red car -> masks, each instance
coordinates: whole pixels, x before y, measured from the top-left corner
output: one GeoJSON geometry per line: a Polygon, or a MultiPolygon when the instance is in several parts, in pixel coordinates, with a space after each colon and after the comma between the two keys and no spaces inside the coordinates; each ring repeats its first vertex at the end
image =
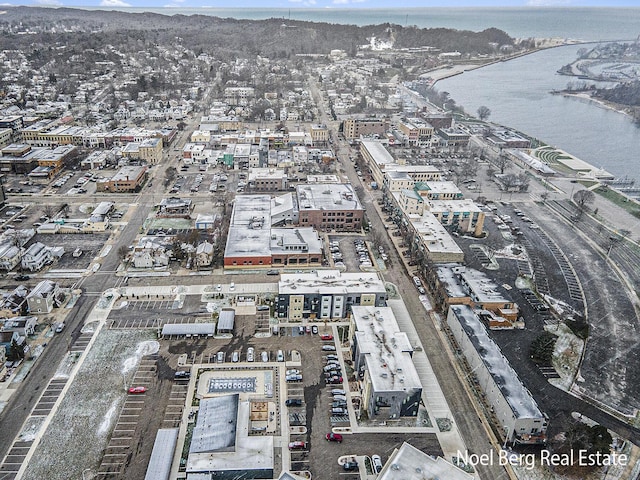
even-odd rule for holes
{"type": "Polygon", "coordinates": [[[331,433],[327,433],[325,437],[327,441],[342,443],[343,438],[341,434],[331,433]]]}
{"type": "Polygon", "coordinates": [[[147,390],[147,388],[143,386],[135,386],[137,387],[132,387],[128,389],[128,393],[131,394],[141,394],[146,392],[147,390]]]}
{"type": "Polygon", "coordinates": [[[299,450],[306,449],[307,445],[307,443],[303,441],[296,441],[294,442],[290,442],[288,446],[289,450],[299,450]]]}
{"type": "Polygon", "coordinates": [[[323,340],[327,340],[328,341],[333,340],[333,335],[329,334],[323,334],[319,337],[323,340]]]}

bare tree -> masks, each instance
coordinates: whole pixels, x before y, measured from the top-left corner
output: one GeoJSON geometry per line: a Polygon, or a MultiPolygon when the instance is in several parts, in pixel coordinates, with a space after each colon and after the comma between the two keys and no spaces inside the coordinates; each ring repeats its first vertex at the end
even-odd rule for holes
{"type": "Polygon", "coordinates": [[[504,174],[504,170],[508,168],[510,164],[507,155],[501,152],[499,156],[497,157],[496,161],[496,165],[500,170],[500,174],[504,174]]]}
{"type": "Polygon", "coordinates": [[[591,204],[595,201],[595,194],[590,190],[584,189],[578,191],[573,194],[573,200],[579,208],[582,211],[586,210],[587,206],[591,204]]]}
{"type": "Polygon", "coordinates": [[[488,107],[484,106],[480,106],[477,111],[478,118],[482,121],[484,121],[488,119],[491,114],[491,110],[488,107]]]}

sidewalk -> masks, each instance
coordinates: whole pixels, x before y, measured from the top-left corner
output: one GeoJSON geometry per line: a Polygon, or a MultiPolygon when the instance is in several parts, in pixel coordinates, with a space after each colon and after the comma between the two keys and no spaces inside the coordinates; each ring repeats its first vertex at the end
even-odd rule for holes
{"type": "Polygon", "coordinates": [[[443,451],[443,457],[449,461],[452,457],[457,456],[457,452],[467,450],[464,441],[458,430],[451,411],[427,356],[421,343],[408,310],[402,300],[388,300],[388,304],[391,308],[395,316],[401,331],[406,333],[413,347],[420,346],[420,350],[413,353],[413,361],[423,387],[422,397],[428,412],[437,437],[443,451]],[[450,421],[451,427],[450,431],[439,431],[437,419],[445,419],[450,421]]]}

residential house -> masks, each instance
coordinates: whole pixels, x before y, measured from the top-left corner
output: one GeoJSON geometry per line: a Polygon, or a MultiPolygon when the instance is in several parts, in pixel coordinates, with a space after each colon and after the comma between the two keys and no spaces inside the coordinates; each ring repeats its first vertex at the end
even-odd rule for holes
{"type": "Polygon", "coordinates": [[[210,266],[213,259],[214,246],[211,242],[204,241],[198,245],[196,249],[195,260],[195,265],[197,268],[210,266]]]}
{"type": "Polygon", "coordinates": [[[27,313],[27,299],[28,291],[27,287],[23,285],[18,285],[13,291],[9,292],[3,293],[0,302],[0,318],[9,318],[23,315],[27,313]]]}
{"type": "Polygon", "coordinates": [[[36,242],[31,245],[24,253],[22,257],[21,264],[23,269],[33,272],[41,269],[53,260],[52,251],[43,244],[39,242],[36,242]]]}
{"type": "Polygon", "coordinates": [[[27,297],[28,311],[33,314],[50,313],[56,305],[56,297],[59,292],[58,284],[50,280],[43,280],[36,285],[27,297]]]}
{"type": "Polygon", "coordinates": [[[13,317],[9,319],[0,319],[0,331],[7,332],[14,332],[23,337],[35,334],[35,330],[37,325],[37,316],[20,316],[18,317],[13,317]]]}

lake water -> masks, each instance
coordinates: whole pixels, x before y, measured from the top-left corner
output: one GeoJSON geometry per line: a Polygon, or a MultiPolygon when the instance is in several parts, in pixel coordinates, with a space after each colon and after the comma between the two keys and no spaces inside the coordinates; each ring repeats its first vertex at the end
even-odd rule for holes
{"type": "Polygon", "coordinates": [[[495,64],[440,81],[436,85],[437,90],[449,92],[451,97],[469,113],[474,114],[481,105],[487,106],[491,111],[490,121],[512,127],[573,154],[597,167],[601,167],[615,175],[634,177],[640,184],[640,128],[635,125],[628,116],[606,109],[586,100],[549,94],[551,90],[564,88],[574,78],[556,74],[558,68],[576,59],[577,46],[566,46],[543,51],[507,62],[495,64]]]}

